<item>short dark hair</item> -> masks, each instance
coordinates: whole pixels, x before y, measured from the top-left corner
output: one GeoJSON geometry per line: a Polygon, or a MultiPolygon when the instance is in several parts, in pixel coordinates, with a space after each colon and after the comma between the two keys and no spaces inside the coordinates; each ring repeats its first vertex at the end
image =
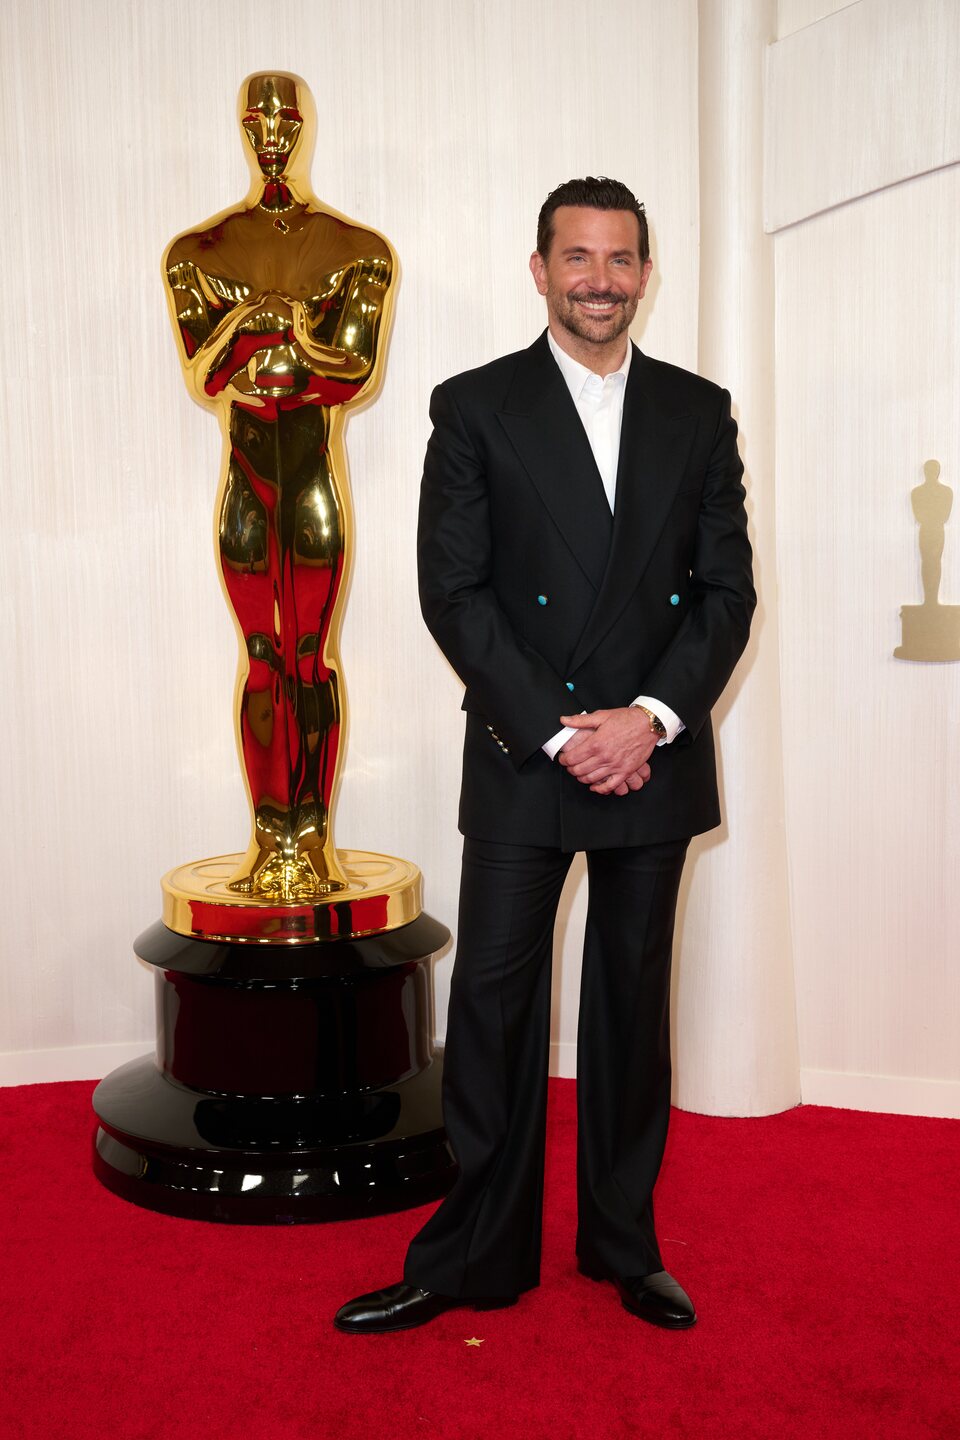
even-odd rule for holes
{"type": "Polygon", "coordinates": [[[537,231],[537,251],[545,259],[552,244],[554,232],[553,217],[555,211],[562,206],[629,211],[637,217],[639,228],[639,253],[642,264],[649,259],[649,230],[644,206],[627,186],[620,181],[606,177],[588,177],[573,179],[561,184],[549,193],[540,210],[537,231]]]}

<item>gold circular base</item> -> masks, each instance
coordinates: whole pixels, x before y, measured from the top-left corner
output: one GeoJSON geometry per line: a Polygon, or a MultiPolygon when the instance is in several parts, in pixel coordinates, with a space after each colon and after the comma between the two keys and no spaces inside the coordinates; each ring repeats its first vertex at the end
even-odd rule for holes
{"type": "Polygon", "coordinates": [[[226,885],[245,857],[241,854],[220,856],[185,864],[167,873],[162,880],[164,925],[183,936],[226,942],[293,945],[354,938],[396,929],[416,919],[422,911],[421,876],[418,867],[404,859],[370,852],[338,850],[338,858],[348,880],[348,886],[323,896],[289,902],[239,895],[226,885]]]}

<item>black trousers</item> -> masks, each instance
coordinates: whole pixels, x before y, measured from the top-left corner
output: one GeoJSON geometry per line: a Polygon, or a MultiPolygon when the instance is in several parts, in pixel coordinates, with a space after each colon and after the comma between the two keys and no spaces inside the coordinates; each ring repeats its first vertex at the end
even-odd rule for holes
{"type": "MultiPolygon", "coordinates": [[[[469,840],[464,841],[457,952],[452,981],[444,1063],[443,1116],[461,1174],[450,1193],[410,1245],[403,1277],[408,1283],[452,1297],[509,1296],[539,1282],[553,931],[560,894],[573,856],[558,850],[469,840]]],[[[671,1075],[669,1028],[670,967],[677,895],[688,842],[588,852],[589,901],[584,943],[578,1035],[578,1218],[577,1253],[585,1263],[622,1276],[640,1276],[663,1268],[655,1235],[652,1196],[663,1153],[669,1120],[671,1075]]]]}

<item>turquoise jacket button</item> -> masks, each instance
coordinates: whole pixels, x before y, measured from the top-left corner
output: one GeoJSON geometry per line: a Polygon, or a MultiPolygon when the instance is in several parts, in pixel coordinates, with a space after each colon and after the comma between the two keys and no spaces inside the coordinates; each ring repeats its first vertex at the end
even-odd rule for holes
{"type": "Polygon", "coordinates": [[[670,596],[670,603],[672,606],[676,606],[680,603],[680,599],[679,594],[675,593],[670,596]]]}
{"type": "Polygon", "coordinates": [[[542,606],[545,606],[548,602],[548,597],[542,593],[537,596],[537,603],[542,606]]]}
{"type": "Polygon", "coordinates": [[[574,683],[569,681],[565,683],[568,691],[573,692],[575,688],[574,683]]]}

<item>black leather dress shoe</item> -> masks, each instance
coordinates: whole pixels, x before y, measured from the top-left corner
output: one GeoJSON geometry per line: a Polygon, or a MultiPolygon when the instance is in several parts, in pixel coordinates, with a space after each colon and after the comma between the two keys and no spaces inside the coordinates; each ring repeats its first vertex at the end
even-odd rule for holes
{"type": "Polygon", "coordinates": [[[413,1328],[427,1323],[446,1311],[458,1308],[472,1308],[476,1310],[504,1308],[516,1303],[516,1297],[492,1298],[457,1298],[440,1295],[401,1282],[381,1290],[368,1293],[348,1302],[338,1310],[334,1319],[335,1327],[347,1333],[377,1334],[413,1328]]]}
{"type": "Polygon", "coordinates": [[[643,1276],[626,1278],[612,1275],[580,1261],[579,1268],[582,1273],[595,1280],[610,1280],[618,1291],[624,1308],[640,1318],[664,1328],[685,1329],[695,1324],[697,1317],[692,1301],[677,1281],[665,1270],[643,1276]]]}

